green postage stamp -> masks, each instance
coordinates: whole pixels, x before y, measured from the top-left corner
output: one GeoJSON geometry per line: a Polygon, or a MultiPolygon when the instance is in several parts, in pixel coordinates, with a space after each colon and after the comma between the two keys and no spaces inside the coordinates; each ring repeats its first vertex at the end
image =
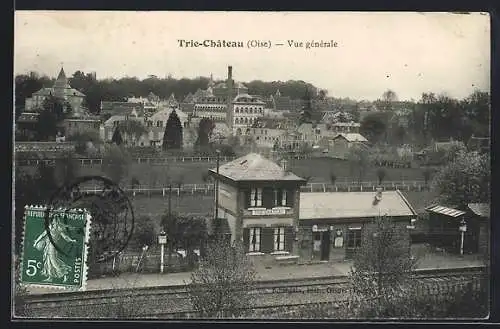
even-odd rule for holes
{"type": "Polygon", "coordinates": [[[85,290],[87,274],[87,254],[91,217],[87,210],[73,209],[68,210],[60,209],[48,210],[44,207],[25,206],[25,217],[20,279],[22,284],[32,286],[38,286],[76,290],[85,290]]]}

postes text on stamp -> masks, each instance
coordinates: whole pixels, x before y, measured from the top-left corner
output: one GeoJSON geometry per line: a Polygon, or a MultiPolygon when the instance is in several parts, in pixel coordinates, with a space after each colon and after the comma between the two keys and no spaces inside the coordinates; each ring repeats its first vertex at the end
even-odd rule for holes
{"type": "Polygon", "coordinates": [[[77,290],[85,290],[87,269],[86,265],[91,216],[88,211],[80,209],[52,209],[44,207],[25,206],[25,217],[21,275],[21,284],[77,290]],[[48,215],[50,219],[47,226],[46,219],[48,215]]]}

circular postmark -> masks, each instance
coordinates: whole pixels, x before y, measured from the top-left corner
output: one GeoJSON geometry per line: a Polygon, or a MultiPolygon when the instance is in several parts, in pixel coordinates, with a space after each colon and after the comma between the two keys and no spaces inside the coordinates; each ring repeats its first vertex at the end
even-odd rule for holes
{"type": "Polygon", "coordinates": [[[100,176],[83,176],[76,179],[71,183],[63,186],[54,193],[49,201],[45,216],[45,227],[49,240],[58,251],[67,256],[72,253],[62,244],[57,242],[51,231],[54,226],[54,221],[59,221],[64,229],[68,230],[72,228],[68,223],[68,214],[78,209],[86,209],[92,217],[92,224],[90,232],[90,248],[93,255],[102,262],[115,256],[125,248],[132,236],[134,225],[134,214],[132,204],[122,189],[110,179],[100,176]],[[55,211],[61,208],[65,211],[55,211]]]}

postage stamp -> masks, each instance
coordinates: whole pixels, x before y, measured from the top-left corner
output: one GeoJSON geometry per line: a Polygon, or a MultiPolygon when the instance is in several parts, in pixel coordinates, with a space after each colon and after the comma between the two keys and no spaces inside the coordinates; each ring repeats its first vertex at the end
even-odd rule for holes
{"type": "Polygon", "coordinates": [[[88,211],[81,209],[55,209],[39,206],[25,206],[25,217],[20,279],[21,283],[25,285],[77,290],[85,290],[87,274],[87,254],[91,217],[88,211]]]}

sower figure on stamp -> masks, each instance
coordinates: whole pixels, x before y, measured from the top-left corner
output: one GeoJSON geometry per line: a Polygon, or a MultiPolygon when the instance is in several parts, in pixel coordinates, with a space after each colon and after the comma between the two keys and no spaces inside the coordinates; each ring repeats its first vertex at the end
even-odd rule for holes
{"type": "MultiPolygon", "coordinates": [[[[33,245],[36,249],[42,252],[43,256],[43,268],[41,274],[48,278],[43,281],[50,282],[55,278],[63,278],[63,282],[67,282],[67,276],[71,269],[72,268],[61,259],[58,251],[50,240],[46,230],[44,230],[35,241],[33,245]]],[[[58,244],[64,240],[71,243],[77,242],[69,236],[63,231],[68,226],[61,223],[59,219],[56,216],[50,224],[49,228],[51,233],[52,238],[55,244],[58,244]]]]}

